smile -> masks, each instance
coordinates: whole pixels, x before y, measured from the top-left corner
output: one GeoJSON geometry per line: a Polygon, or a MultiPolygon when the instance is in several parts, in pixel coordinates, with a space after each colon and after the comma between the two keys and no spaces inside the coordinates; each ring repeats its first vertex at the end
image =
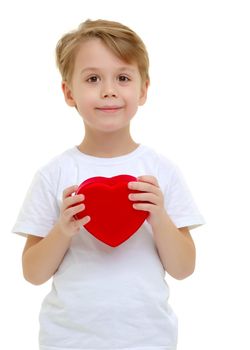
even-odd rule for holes
{"type": "Polygon", "coordinates": [[[104,106],[102,107],[96,108],[97,110],[108,113],[113,113],[118,111],[122,109],[124,107],[116,106],[104,106]]]}

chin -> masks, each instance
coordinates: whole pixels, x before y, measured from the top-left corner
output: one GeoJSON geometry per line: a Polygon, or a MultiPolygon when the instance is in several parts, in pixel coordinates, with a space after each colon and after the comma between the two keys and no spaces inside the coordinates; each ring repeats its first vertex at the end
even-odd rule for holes
{"type": "Polygon", "coordinates": [[[128,129],[129,125],[130,124],[125,124],[127,125],[119,125],[121,126],[115,125],[106,125],[99,128],[98,127],[98,131],[102,132],[106,132],[110,133],[119,131],[128,129]]]}

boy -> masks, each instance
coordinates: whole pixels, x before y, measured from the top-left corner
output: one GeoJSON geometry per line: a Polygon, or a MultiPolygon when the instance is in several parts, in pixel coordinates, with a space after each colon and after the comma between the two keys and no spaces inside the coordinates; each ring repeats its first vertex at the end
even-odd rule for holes
{"type": "Polygon", "coordinates": [[[95,350],[99,349],[118,350],[174,350],[177,345],[177,320],[168,303],[168,287],[164,279],[166,270],[173,278],[182,279],[193,273],[195,265],[195,247],[188,229],[202,224],[203,220],[176,166],[164,157],[147,147],[136,143],[130,135],[130,122],[139,107],[145,103],[149,84],[148,57],[145,46],[136,33],[120,23],[102,20],[93,21],[87,20],[76,30],[63,36],[57,46],[57,63],[62,76],[62,87],[66,103],[76,108],[83,120],[85,133],[81,144],[68,150],[52,160],[37,172],[26,198],[13,231],[28,236],[23,253],[23,267],[24,277],[33,284],[41,284],[53,277],[52,289],[43,302],[40,314],[40,350],[95,350]],[[73,195],[82,181],[95,176],[113,177],[120,174],[131,174],[139,180],[128,183],[129,189],[137,190],[137,194],[129,194],[129,200],[135,209],[149,212],[148,218],[135,234],[122,244],[115,248],[110,247],[92,236],[84,227],[92,218],[86,215],[78,221],[74,215],[85,210],[84,195],[73,195]]]}

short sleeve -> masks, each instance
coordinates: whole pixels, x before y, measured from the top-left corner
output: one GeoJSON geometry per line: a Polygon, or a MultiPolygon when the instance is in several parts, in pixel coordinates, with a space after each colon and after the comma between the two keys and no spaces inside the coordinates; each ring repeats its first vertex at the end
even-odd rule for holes
{"type": "Polygon", "coordinates": [[[204,219],[199,210],[189,189],[180,170],[176,165],[172,170],[170,178],[169,176],[169,181],[165,189],[164,197],[165,199],[165,206],[168,214],[174,223],[178,228],[185,227],[192,229],[204,224],[205,223],[204,219]]]}
{"type": "Polygon", "coordinates": [[[49,182],[39,170],[35,175],[28,191],[25,198],[14,226],[11,232],[26,236],[29,234],[42,237],[45,237],[49,232],[57,221],[59,214],[59,206],[57,202],[56,197],[53,192],[52,187],[49,182]]]}

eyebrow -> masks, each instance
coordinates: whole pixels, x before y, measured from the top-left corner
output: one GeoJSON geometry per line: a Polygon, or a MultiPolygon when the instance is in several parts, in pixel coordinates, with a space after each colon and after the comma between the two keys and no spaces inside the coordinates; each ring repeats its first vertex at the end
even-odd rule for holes
{"type": "MultiPolygon", "coordinates": [[[[131,66],[124,66],[117,69],[117,72],[126,71],[130,71],[128,72],[135,73],[136,71],[136,69],[134,68],[129,67],[131,66]]],[[[81,74],[82,74],[89,71],[97,71],[101,70],[101,68],[95,67],[89,67],[82,69],[80,73],[81,74]]]]}

